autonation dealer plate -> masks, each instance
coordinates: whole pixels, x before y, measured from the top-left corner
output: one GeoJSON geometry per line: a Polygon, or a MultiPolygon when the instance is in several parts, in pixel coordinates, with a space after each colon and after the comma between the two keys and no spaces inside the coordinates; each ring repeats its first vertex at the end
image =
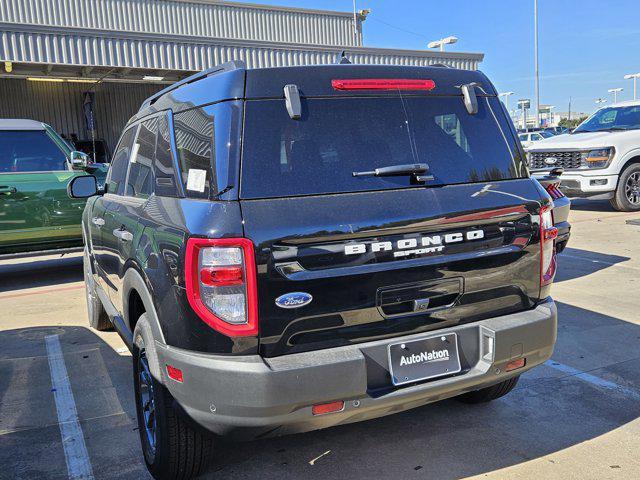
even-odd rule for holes
{"type": "Polygon", "coordinates": [[[460,372],[461,368],[458,351],[457,336],[454,332],[446,335],[440,335],[403,343],[390,344],[388,348],[389,366],[393,384],[398,385],[444,376],[460,372]]]}

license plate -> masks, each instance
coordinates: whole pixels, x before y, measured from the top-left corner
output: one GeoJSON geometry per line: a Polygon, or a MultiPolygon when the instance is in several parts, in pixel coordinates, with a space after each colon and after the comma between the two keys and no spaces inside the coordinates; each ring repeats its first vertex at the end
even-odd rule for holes
{"type": "Polygon", "coordinates": [[[461,371],[457,342],[457,337],[456,333],[451,333],[408,342],[392,344],[388,345],[389,368],[393,384],[398,385],[454,374],[461,371]]]}

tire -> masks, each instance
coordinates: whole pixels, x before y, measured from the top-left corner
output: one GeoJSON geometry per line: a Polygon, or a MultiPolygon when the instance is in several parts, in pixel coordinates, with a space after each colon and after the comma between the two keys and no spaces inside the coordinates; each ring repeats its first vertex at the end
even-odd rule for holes
{"type": "Polygon", "coordinates": [[[516,385],[519,379],[519,375],[494,385],[475,391],[469,392],[456,398],[465,403],[471,404],[486,403],[497,399],[509,393],[516,385]]]}
{"type": "MultiPolygon", "coordinates": [[[[133,364],[134,390],[140,439],[146,465],[152,476],[158,480],[185,480],[201,475],[207,471],[211,459],[213,443],[211,435],[200,429],[184,418],[174,405],[174,400],[169,392],[151,373],[145,345],[144,333],[137,326],[134,333],[133,364]]],[[[142,314],[138,323],[146,321],[146,314],[142,314]]]]}
{"type": "Polygon", "coordinates": [[[611,198],[610,203],[615,210],[625,212],[640,211],[640,164],[630,164],[621,174],[613,198],[611,198]]]}
{"type": "Polygon", "coordinates": [[[113,326],[107,313],[102,303],[97,295],[95,282],[91,273],[91,269],[89,257],[86,246],[83,257],[83,266],[85,287],[89,325],[96,330],[101,331],[111,330],[113,326]]]}

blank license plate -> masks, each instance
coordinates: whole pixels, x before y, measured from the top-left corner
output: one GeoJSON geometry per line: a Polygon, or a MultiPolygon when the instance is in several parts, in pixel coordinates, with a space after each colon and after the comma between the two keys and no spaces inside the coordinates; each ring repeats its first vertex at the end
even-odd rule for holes
{"type": "Polygon", "coordinates": [[[454,374],[461,371],[456,334],[451,333],[408,342],[392,344],[388,345],[389,367],[393,384],[399,385],[454,374]]]}

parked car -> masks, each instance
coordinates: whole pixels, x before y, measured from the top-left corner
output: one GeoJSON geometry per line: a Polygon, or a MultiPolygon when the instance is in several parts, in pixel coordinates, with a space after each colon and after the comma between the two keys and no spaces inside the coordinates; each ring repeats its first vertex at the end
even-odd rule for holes
{"type": "Polygon", "coordinates": [[[97,163],[110,163],[111,159],[111,154],[106,140],[102,139],[91,140],[90,138],[86,140],[79,140],[74,142],[76,149],[88,155],[90,162],[97,163]]]}
{"type": "Polygon", "coordinates": [[[555,127],[548,127],[544,129],[545,132],[550,133],[553,135],[560,135],[566,133],[568,133],[568,129],[564,127],[557,126],[555,127]]]}
{"type": "Polygon", "coordinates": [[[70,248],[82,246],[81,217],[86,201],[79,199],[70,199],[67,194],[67,185],[71,179],[86,172],[94,174],[103,184],[107,169],[87,165],[86,156],[80,152],[72,151],[67,143],[48,125],[34,120],[0,119],[0,257],[23,255],[32,252],[65,252],[70,248]]]}
{"type": "Polygon", "coordinates": [[[531,147],[534,143],[542,140],[546,138],[550,138],[554,136],[553,134],[541,130],[538,131],[521,133],[518,136],[523,148],[527,149],[531,147]]]}
{"type": "Polygon", "coordinates": [[[568,220],[570,212],[571,204],[570,199],[566,197],[560,188],[561,183],[560,179],[563,173],[563,168],[557,168],[550,171],[532,171],[532,177],[538,181],[551,197],[554,203],[553,212],[554,225],[558,228],[558,234],[556,240],[556,253],[561,253],[567,246],[570,236],[570,225],[568,220]]]}
{"type": "Polygon", "coordinates": [[[561,166],[564,170],[560,187],[566,195],[576,197],[605,196],[609,198],[612,206],[619,211],[640,211],[640,101],[627,101],[611,105],[598,110],[575,129],[571,134],[552,138],[538,142],[529,149],[529,162],[532,169],[550,169],[561,166]]]}
{"type": "Polygon", "coordinates": [[[233,63],[191,76],[149,98],[126,126],[115,152],[103,195],[90,175],[73,179],[71,196],[90,197],[83,216],[85,277],[90,325],[101,330],[114,326],[132,351],[138,423],[145,463],[155,478],[186,478],[201,473],[210,457],[212,437],[250,439],[300,432],[374,418],[454,396],[472,404],[494,400],[512,391],[520,375],[550,358],[556,338],[557,312],[549,293],[556,269],[555,240],[561,225],[553,225],[553,201],[540,183],[530,177],[515,131],[492,83],[480,72],[437,67],[339,65],[252,69],[233,63]]]}

